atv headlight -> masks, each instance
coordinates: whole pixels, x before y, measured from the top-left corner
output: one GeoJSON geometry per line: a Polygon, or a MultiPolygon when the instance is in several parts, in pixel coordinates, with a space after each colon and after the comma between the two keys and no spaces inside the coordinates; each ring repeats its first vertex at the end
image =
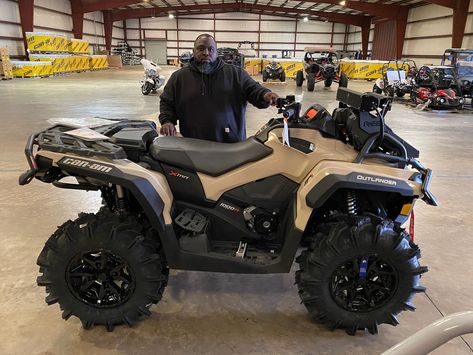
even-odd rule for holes
{"type": "Polygon", "coordinates": [[[441,103],[445,103],[446,101],[444,98],[440,98],[440,101],[441,103]]]}
{"type": "Polygon", "coordinates": [[[461,98],[458,100],[460,104],[463,104],[464,103],[464,99],[462,98],[461,98]]]}
{"type": "Polygon", "coordinates": [[[157,73],[158,72],[154,69],[149,69],[148,75],[149,74],[151,76],[155,76],[157,73]]]}

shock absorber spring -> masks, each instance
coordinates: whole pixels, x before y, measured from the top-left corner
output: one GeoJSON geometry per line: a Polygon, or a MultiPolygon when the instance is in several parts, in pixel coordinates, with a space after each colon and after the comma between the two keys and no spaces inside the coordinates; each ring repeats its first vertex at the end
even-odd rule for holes
{"type": "Polygon", "coordinates": [[[126,211],[126,204],[124,196],[124,191],[122,187],[118,185],[116,185],[117,197],[117,210],[120,215],[124,214],[126,211]]]}
{"type": "Polygon", "coordinates": [[[355,192],[350,190],[350,191],[347,192],[347,211],[349,215],[356,215],[358,212],[358,208],[357,203],[356,196],[355,192]]]}

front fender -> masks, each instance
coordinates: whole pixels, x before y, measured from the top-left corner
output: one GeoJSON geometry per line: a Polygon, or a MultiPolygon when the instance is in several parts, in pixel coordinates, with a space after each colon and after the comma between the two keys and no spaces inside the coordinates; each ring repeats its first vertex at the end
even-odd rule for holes
{"type": "Polygon", "coordinates": [[[333,161],[324,161],[319,164],[310,172],[302,183],[297,193],[297,206],[296,227],[302,230],[304,230],[313,210],[321,207],[338,189],[345,188],[360,190],[391,192],[398,193],[403,196],[407,196],[422,197],[422,186],[419,182],[409,180],[413,174],[413,171],[393,168],[381,165],[363,164],[352,163],[333,161]]]}
{"type": "Polygon", "coordinates": [[[116,159],[118,160],[86,158],[70,154],[65,155],[60,153],[43,150],[37,154],[53,160],[53,164],[72,176],[88,177],[99,180],[105,183],[109,183],[121,186],[130,191],[143,209],[149,220],[156,229],[163,230],[165,225],[172,223],[170,212],[173,199],[171,191],[165,177],[161,174],[157,172],[148,170],[126,159],[116,159]]]}

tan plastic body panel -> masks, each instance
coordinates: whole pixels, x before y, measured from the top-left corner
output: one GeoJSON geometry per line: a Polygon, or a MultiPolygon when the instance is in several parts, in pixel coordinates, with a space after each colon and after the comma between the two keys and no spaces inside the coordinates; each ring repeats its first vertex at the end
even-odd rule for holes
{"type": "Polygon", "coordinates": [[[214,177],[203,173],[197,173],[200,179],[207,199],[217,201],[223,193],[241,185],[267,177],[280,174],[300,184],[311,170],[322,160],[329,160],[352,161],[356,156],[357,152],[351,147],[336,139],[328,139],[321,136],[320,132],[310,129],[290,129],[291,137],[299,138],[313,143],[315,148],[312,153],[306,154],[281,143],[282,129],[276,129],[271,131],[265,144],[274,150],[272,154],[259,161],[246,164],[234,170],[222,175],[214,177]]]}
{"type": "Polygon", "coordinates": [[[297,228],[304,230],[313,209],[306,204],[306,197],[308,193],[320,183],[323,178],[329,175],[340,175],[344,176],[353,173],[365,174],[405,181],[413,190],[414,195],[422,196],[421,188],[421,184],[409,180],[413,172],[409,170],[405,170],[378,165],[349,163],[336,161],[324,161],[319,164],[309,173],[307,177],[298,189],[296,205],[297,211],[297,215],[295,224],[297,228]]]}
{"type": "Polygon", "coordinates": [[[172,224],[171,214],[170,212],[173,200],[173,196],[169,186],[165,177],[160,173],[146,169],[137,164],[126,159],[113,160],[105,158],[90,157],[86,157],[68,153],[58,153],[44,150],[40,150],[39,155],[46,157],[53,160],[55,166],[57,166],[57,162],[66,157],[71,157],[104,164],[112,165],[123,173],[143,178],[150,182],[161,198],[164,204],[163,211],[163,217],[166,224],[172,224]]]}

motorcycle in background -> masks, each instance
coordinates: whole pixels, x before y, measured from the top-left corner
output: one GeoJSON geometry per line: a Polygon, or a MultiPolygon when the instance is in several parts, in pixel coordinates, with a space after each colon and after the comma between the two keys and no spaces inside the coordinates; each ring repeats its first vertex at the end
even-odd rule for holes
{"type": "Polygon", "coordinates": [[[151,61],[147,59],[141,59],[141,63],[145,69],[144,80],[140,81],[141,85],[141,90],[143,95],[147,95],[151,92],[155,93],[160,87],[164,85],[165,81],[165,77],[159,74],[161,70],[161,67],[151,61]]]}

